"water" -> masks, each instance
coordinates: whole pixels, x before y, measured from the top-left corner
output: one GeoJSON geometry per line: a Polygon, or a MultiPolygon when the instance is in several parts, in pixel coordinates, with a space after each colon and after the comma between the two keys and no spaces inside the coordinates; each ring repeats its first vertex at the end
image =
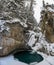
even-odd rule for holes
{"type": "Polygon", "coordinates": [[[14,57],[18,59],[19,61],[29,64],[35,62],[41,62],[43,59],[43,57],[35,52],[36,53],[31,54],[30,51],[23,51],[25,52],[21,52],[14,54],[14,57]]]}

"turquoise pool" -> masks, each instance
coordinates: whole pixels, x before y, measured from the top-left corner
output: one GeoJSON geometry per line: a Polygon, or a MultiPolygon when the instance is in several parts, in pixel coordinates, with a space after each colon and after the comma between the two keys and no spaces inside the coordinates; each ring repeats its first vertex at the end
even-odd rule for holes
{"type": "Polygon", "coordinates": [[[43,58],[41,55],[36,53],[36,52],[32,54],[31,53],[30,51],[24,51],[22,52],[21,52],[14,54],[14,57],[18,59],[20,61],[28,64],[34,62],[40,62],[44,59],[43,58]]]}

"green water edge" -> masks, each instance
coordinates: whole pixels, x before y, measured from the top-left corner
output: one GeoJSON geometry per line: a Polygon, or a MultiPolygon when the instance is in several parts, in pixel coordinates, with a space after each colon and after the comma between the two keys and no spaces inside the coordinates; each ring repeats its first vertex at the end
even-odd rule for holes
{"type": "Polygon", "coordinates": [[[43,57],[39,54],[35,52],[36,53],[31,54],[31,52],[29,51],[22,51],[24,52],[19,52],[14,54],[14,58],[15,58],[22,62],[29,64],[35,62],[41,62],[43,59],[43,57]]]}

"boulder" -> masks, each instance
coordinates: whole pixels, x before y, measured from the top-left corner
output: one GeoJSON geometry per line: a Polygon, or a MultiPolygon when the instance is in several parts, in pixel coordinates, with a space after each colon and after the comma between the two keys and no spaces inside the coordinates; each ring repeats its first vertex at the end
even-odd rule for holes
{"type": "Polygon", "coordinates": [[[9,27],[9,30],[8,31],[4,29],[1,33],[0,31],[0,56],[5,56],[11,53],[18,51],[18,52],[21,51],[29,50],[31,49],[27,46],[26,45],[26,40],[27,40],[24,32],[24,28],[18,23],[10,23],[12,24],[9,23],[4,24],[9,27]]]}

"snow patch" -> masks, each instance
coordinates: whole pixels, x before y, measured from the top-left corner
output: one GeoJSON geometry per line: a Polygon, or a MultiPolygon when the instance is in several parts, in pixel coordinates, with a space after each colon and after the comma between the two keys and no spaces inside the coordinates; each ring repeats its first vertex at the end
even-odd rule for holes
{"type": "Polygon", "coordinates": [[[19,60],[14,59],[14,57],[15,56],[11,55],[6,57],[0,58],[0,65],[28,65],[24,63],[19,61],[19,60]]]}
{"type": "Polygon", "coordinates": [[[53,12],[54,12],[54,9],[53,9],[49,7],[48,6],[48,11],[53,12]]]}
{"type": "MultiPolygon", "coordinates": [[[[40,22],[41,12],[43,4],[43,1],[42,3],[43,0],[34,0],[36,1],[36,6],[35,4],[33,8],[34,10],[34,16],[37,21],[38,24],[40,22]]],[[[46,3],[53,4],[54,4],[54,0],[44,0],[45,2],[46,5],[46,3]]]]}

